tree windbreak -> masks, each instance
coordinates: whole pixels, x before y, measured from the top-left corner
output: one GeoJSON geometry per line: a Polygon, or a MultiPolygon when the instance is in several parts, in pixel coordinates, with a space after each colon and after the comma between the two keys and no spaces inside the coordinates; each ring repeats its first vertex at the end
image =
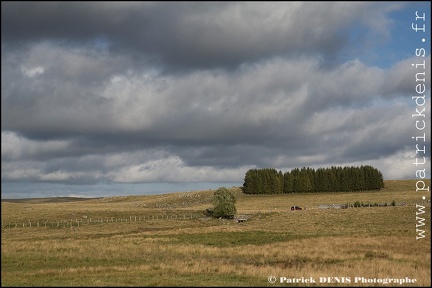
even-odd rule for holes
{"type": "Polygon", "coordinates": [[[315,169],[303,167],[302,169],[296,168],[284,173],[273,168],[253,169],[247,171],[244,179],[243,192],[249,194],[268,194],[291,193],[301,193],[310,192],[314,193],[321,192],[342,192],[361,191],[378,190],[384,187],[384,182],[382,173],[376,168],[367,165],[359,167],[336,167],[315,169]]]}

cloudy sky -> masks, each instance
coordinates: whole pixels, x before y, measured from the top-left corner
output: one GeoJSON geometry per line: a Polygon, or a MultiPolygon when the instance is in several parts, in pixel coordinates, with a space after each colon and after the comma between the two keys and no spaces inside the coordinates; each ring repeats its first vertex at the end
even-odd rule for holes
{"type": "MultiPolygon", "coordinates": [[[[410,137],[419,135],[412,115],[415,111],[415,74],[424,71],[411,64],[427,62],[427,125],[430,132],[430,2],[123,2],[2,2],[1,7],[1,198],[133,195],[215,188],[230,185],[242,185],[245,173],[252,168],[275,168],[284,172],[297,167],[314,167],[371,165],[382,171],[385,179],[415,178],[415,141],[410,137]],[[412,22],[426,25],[426,33],[412,30],[412,22]],[[426,14],[426,21],[416,20],[415,11],[426,14]],[[416,56],[416,48],[426,48],[424,57],[416,56]]],[[[430,135],[428,135],[426,156],[430,164],[430,135]]]]}

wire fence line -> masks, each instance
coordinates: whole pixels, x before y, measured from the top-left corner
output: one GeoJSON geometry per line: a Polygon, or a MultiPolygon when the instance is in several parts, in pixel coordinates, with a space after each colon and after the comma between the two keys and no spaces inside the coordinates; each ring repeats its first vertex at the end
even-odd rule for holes
{"type": "Polygon", "coordinates": [[[193,213],[189,214],[161,215],[132,216],[131,214],[129,217],[108,217],[75,219],[61,220],[42,220],[14,221],[1,221],[1,229],[18,228],[32,228],[36,227],[59,228],[69,228],[87,225],[92,225],[114,223],[129,223],[142,221],[165,220],[187,220],[198,219],[204,216],[201,214],[195,214],[193,213]]]}
{"type": "MultiPolygon", "coordinates": [[[[91,218],[84,216],[80,218],[64,220],[28,220],[23,222],[22,220],[12,221],[1,221],[1,229],[22,228],[33,228],[37,227],[56,228],[70,228],[87,225],[92,225],[114,223],[129,223],[142,221],[165,220],[190,220],[202,218],[206,217],[201,213],[183,213],[181,214],[171,214],[135,216],[130,215],[129,217],[103,217],[91,218]]],[[[363,202],[358,208],[362,208],[380,206],[378,207],[386,206],[384,207],[397,206],[415,206],[419,204],[430,204],[431,203],[430,199],[426,200],[420,201],[416,203],[394,203],[394,205],[387,203],[375,205],[369,203],[365,204],[363,202]]],[[[274,208],[269,210],[257,210],[252,214],[265,215],[281,212],[287,212],[291,210],[289,208],[279,209],[274,208]]],[[[331,209],[334,208],[341,208],[339,204],[330,204],[332,205],[304,206],[302,210],[311,210],[323,208],[331,209]]],[[[353,204],[342,208],[356,208],[353,204]]]]}

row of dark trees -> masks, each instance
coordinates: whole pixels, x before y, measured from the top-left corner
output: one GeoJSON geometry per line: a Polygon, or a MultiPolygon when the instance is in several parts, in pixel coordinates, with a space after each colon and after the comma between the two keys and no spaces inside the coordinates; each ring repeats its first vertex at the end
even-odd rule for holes
{"type": "Polygon", "coordinates": [[[315,192],[365,191],[372,190],[378,190],[384,187],[384,182],[382,173],[376,168],[367,165],[359,167],[336,167],[315,169],[303,167],[302,169],[296,168],[288,172],[283,173],[273,168],[255,169],[251,169],[246,172],[243,187],[243,192],[249,194],[269,194],[292,193],[315,192]]]}

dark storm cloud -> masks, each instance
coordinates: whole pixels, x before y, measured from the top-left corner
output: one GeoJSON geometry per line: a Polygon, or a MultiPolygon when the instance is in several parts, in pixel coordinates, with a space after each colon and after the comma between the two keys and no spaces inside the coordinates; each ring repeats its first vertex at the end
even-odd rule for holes
{"type": "Polygon", "coordinates": [[[293,57],[304,55],[319,55],[330,60],[346,43],[347,35],[344,29],[356,21],[363,25],[372,25],[364,20],[366,13],[373,12],[375,4],[363,3],[278,2],[245,3],[239,2],[202,2],[198,3],[178,2],[108,2],[102,3],[90,2],[2,2],[2,39],[6,45],[28,45],[40,41],[55,41],[66,45],[105,46],[111,53],[128,54],[136,59],[164,65],[160,68],[167,71],[200,68],[235,67],[239,64],[282,55],[293,57]]]}
{"type": "Polygon", "coordinates": [[[355,25],[363,26],[371,37],[388,37],[389,12],[401,7],[398,3],[302,2],[192,2],[2,2],[2,179],[9,181],[39,181],[73,183],[121,182],[240,181],[250,167],[274,167],[285,169],[303,166],[315,166],[385,163],[383,167],[393,175],[406,174],[390,168],[409,152],[412,126],[407,119],[413,112],[408,102],[414,86],[412,57],[399,62],[387,69],[367,65],[358,59],[343,59],[340,52],[349,49],[349,28],[355,25]]]}

